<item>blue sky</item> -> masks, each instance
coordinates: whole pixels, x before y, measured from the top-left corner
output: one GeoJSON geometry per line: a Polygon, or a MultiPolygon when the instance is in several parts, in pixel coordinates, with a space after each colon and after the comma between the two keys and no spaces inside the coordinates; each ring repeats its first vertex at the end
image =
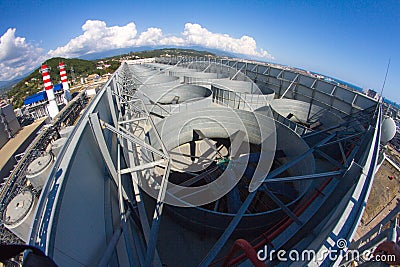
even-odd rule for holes
{"type": "Polygon", "coordinates": [[[391,57],[391,64],[384,94],[388,98],[400,103],[399,83],[400,79],[400,0],[376,1],[206,1],[95,1],[91,2],[70,0],[58,3],[36,0],[34,1],[0,1],[0,80],[6,80],[27,72],[51,56],[62,56],[71,57],[114,48],[155,44],[178,45],[199,45],[234,52],[239,52],[265,60],[302,68],[328,75],[365,88],[372,88],[380,92],[385,74],[387,62],[391,57]]]}

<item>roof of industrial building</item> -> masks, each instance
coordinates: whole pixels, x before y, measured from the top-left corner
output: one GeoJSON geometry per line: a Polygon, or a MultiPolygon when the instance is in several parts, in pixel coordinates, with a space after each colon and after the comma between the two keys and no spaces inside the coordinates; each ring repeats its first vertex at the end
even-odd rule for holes
{"type": "MultiPolygon", "coordinates": [[[[47,100],[47,95],[45,91],[42,91],[27,97],[24,101],[24,105],[28,105],[34,103],[42,101],[47,100]]],[[[53,91],[58,91],[62,90],[62,84],[56,84],[53,89],[55,90],[53,91]]]]}

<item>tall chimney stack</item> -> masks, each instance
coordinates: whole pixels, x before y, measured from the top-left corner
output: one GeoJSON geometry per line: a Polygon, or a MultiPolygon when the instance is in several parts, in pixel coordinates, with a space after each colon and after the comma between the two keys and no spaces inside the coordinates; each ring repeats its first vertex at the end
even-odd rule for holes
{"type": "Polygon", "coordinates": [[[67,78],[67,76],[65,68],[65,64],[64,62],[60,62],[58,67],[60,71],[60,75],[63,88],[64,92],[64,94],[63,96],[65,104],[69,102],[71,99],[71,95],[69,90],[69,86],[67,78]]]}
{"type": "Polygon", "coordinates": [[[45,89],[49,103],[48,103],[47,107],[49,114],[52,119],[57,115],[59,111],[55,98],[53,87],[53,85],[50,78],[49,71],[49,67],[45,64],[43,64],[40,71],[42,75],[45,89]]]}

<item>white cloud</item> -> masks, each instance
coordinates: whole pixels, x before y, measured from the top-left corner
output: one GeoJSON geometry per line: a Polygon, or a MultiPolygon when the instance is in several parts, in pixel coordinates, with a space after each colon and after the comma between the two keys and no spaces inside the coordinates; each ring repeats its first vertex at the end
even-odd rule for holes
{"type": "Polygon", "coordinates": [[[135,39],[137,32],[136,25],[132,22],[124,26],[118,26],[108,27],[104,21],[94,20],[87,20],[83,26],[82,25],[83,34],[70,40],[65,46],[59,47],[54,50],[50,50],[48,53],[49,56],[54,57],[58,56],[63,57],[76,57],[95,52],[99,52],[114,49],[130,47],[135,45],[135,39]]]}
{"type": "Polygon", "coordinates": [[[43,49],[35,46],[26,42],[24,38],[15,36],[16,28],[9,28],[0,38],[0,80],[10,80],[22,75],[28,72],[38,65],[43,59],[43,49]]]}
{"type": "Polygon", "coordinates": [[[185,40],[179,37],[173,36],[165,36],[160,28],[154,28],[150,27],[146,31],[141,33],[137,40],[135,41],[135,45],[137,46],[152,45],[156,46],[157,45],[170,45],[181,46],[186,45],[186,44],[185,40]]]}
{"type": "Polygon", "coordinates": [[[260,58],[273,59],[272,55],[266,51],[257,47],[256,41],[251,37],[245,35],[239,38],[234,38],[227,34],[217,33],[212,32],[198,24],[186,23],[183,31],[180,35],[176,36],[168,34],[164,34],[160,28],[151,27],[142,33],[138,34],[135,23],[131,22],[123,26],[114,26],[108,27],[104,21],[96,20],[87,20],[82,27],[82,34],[72,39],[65,45],[49,51],[43,55],[43,49],[26,42],[24,37],[15,37],[16,28],[10,28],[0,39],[0,80],[8,80],[22,75],[37,66],[48,58],[57,56],[70,58],[74,57],[78,57],[86,54],[114,49],[148,45],[153,46],[161,45],[180,46],[185,46],[196,45],[260,58]]]}
{"type": "Polygon", "coordinates": [[[245,35],[238,39],[232,37],[226,34],[214,33],[210,32],[205,28],[198,24],[186,23],[183,35],[185,39],[188,44],[199,45],[204,46],[210,48],[214,48],[229,52],[237,53],[241,54],[270,59],[273,59],[272,55],[271,55],[266,51],[262,49],[257,49],[257,45],[255,40],[251,37],[245,35]]]}
{"type": "Polygon", "coordinates": [[[124,26],[118,26],[108,27],[104,21],[94,20],[89,20],[82,26],[83,34],[70,40],[66,45],[55,49],[48,52],[49,56],[75,57],[95,52],[99,52],[119,48],[127,48],[135,46],[153,45],[151,46],[164,45],[183,46],[192,45],[196,45],[223,50],[223,51],[237,53],[257,57],[270,59],[274,58],[268,52],[262,49],[258,49],[256,42],[253,38],[245,35],[240,38],[234,38],[226,34],[216,33],[211,32],[205,28],[198,24],[186,23],[183,32],[180,36],[164,35],[161,29],[152,27],[141,33],[137,36],[136,25],[132,22],[124,26]]]}
{"type": "Polygon", "coordinates": [[[148,28],[146,31],[141,33],[136,41],[135,40],[135,45],[139,46],[144,45],[158,45],[163,37],[163,34],[161,29],[157,28],[148,28]]]}

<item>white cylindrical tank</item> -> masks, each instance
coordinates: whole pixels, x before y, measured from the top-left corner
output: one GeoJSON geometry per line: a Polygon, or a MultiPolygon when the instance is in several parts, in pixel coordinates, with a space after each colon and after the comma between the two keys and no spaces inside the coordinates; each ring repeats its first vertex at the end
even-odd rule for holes
{"type": "Polygon", "coordinates": [[[57,157],[61,149],[65,143],[67,139],[68,138],[63,137],[61,138],[60,138],[56,140],[52,143],[52,150],[53,154],[57,157]]]}
{"type": "Polygon", "coordinates": [[[44,185],[49,174],[52,166],[53,161],[53,157],[52,154],[46,154],[46,155],[39,157],[32,162],[28,167],[26,174],[26,177],[36,190],[41,190],[44,185]]]}
{"type": "Polygon", "coordinates": [[[13,233],[25,242],[28,241],[31,228],[34,216],[37,199],[31,191],[24,191],[19,194],[12,199],[8,205],[4,213],[4,225],[13,233]]]}
{"type": "Polygon", "coordinates": [[[68,126],[64,128],[59,131],[59,133],[62,139],[64,136],[64,138],[68,138],[68,137],[74,128],[74,126],[68,126]]]}
{"type": "Polygon", "coordinates": [[[52,145],[53,144],[49,143],[46,148],[45,151],[47,153],[49,153],[52,149],[52,145]]]}
{"type": "Polygon", "coordinates": [[[382,144],[386,144],[388,142],[395,136],[396,132],[396,125],[394,120],[390,117],[386,117],[383,121],[381,127],[381,142],[382,144]]]}

